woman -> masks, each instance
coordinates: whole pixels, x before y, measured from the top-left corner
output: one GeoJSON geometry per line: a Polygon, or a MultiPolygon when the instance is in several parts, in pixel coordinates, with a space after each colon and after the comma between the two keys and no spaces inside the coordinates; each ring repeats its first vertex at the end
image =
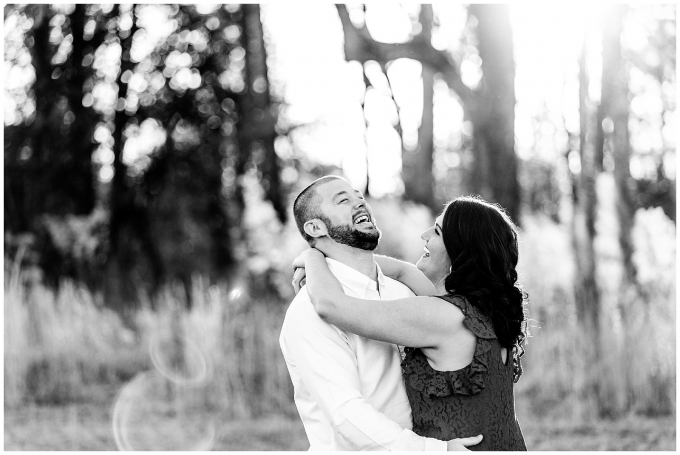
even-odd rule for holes
{"type": "Polygon", "coordinates": [[[420,435],[445,440],[479,434],[485,438],[471,450],[527,450],[514,411],[513,385],[521,375],[520,359],[526,334],[525,295],[517,285],[518,242],[515,225],[501,209],[480,199],[462,196],[450,202],[432,226],[420,236],[426,241],[425,252],[415,266],[389,258],[376,257],[384,274],[403,282],[421,296],[391,301],[363,300],[345,295],[340,284],[328,268],[322,253],[312,247],[295,260],[294,265],[305,267],[308,292],[319,316],[327,322],[364,337],[406,346],[402,368],[413,417],[413,431],[420,435]]]}

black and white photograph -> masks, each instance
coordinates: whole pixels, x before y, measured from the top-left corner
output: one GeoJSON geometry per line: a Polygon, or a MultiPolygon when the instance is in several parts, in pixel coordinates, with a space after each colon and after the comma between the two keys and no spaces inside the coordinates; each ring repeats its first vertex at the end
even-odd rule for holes
{"type": "Polygon", "coordinates": [[[257,4],[4,4],[4,188],[4,451],[676,451],[676,297],[677,2],[527,1],[484,3],[381,1],[343,4],[287,0],[257,4]]]}

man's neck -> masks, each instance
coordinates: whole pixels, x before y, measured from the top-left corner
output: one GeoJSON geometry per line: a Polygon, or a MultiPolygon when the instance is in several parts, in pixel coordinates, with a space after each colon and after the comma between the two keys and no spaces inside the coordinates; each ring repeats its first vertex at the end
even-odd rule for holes
{"type": "Polygon", "coordinates": [[[352,268],[365,275],[371,279],[377,282],[377,268],[373,252],[347,246],[342,244],[335,243],[326,245],[325,244],[322,250],[327,257],[342,263],[352,268]]]}
{"type": "Polygon", "coordinates": [[[443,280],[439,281],[440,282],[435,283],[435,295],[440,296],[448,294],[445,287],[444,282],[443,280]]]}

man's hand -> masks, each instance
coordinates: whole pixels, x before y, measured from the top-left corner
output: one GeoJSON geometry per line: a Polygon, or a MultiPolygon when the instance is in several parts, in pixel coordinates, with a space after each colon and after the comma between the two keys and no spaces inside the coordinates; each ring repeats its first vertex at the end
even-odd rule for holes
{"type": "Polygon", "coordinates": [[[467,447],[476,445],[482,441],[483,437],[482,435],[478,435],[474,437],[453,439],[447,442],[447,451],[469,451],[467,447]]]}

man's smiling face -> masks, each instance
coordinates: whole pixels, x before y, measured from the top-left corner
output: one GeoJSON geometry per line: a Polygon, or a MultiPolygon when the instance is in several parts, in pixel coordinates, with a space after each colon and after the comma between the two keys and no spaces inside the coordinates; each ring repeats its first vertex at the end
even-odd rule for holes
{"type": "Polygon", "coordinates": [[[335,241],[352,247],[367,250],[372,250],[376,248],[381,234],[375,222],[371,208],[364,199],[362,193],[351,186],[347,181],[338,179],[322,185],[317,188],[317,194],[321,199],[319,207],[325,219],[321,219],[327,226],[329,237],[335,241]]]}

